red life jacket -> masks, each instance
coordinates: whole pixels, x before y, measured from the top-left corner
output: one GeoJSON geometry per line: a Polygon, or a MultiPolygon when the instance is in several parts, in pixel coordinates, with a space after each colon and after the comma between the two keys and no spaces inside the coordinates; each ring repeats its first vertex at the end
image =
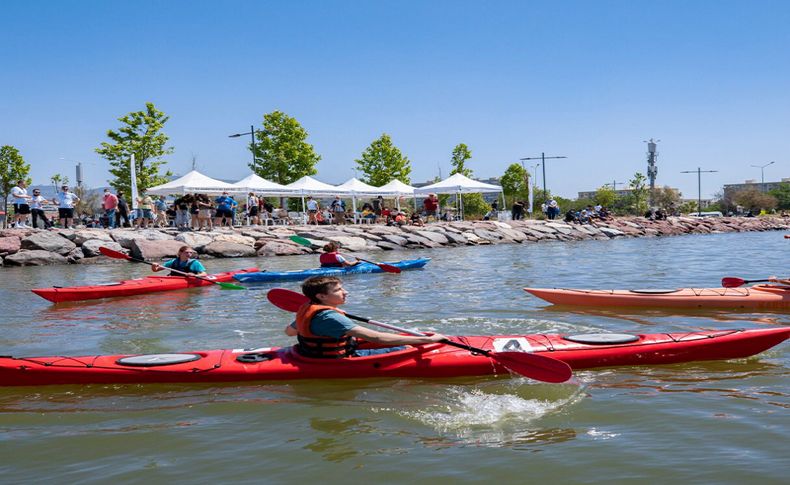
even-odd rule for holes
{"type": "Polygon", "coordinates": [[[304,356],[316,358],[343,358],[352,356],[356,346],[354,337],[345,337],[337,338],[315,335],[310,328],[312,318],[318,313],[325,310],[333,310],[345,315],[345,313],[335,307],[316,304],[309,302],[301,306],[296,315],[296,321],[298,345],[296,347],[297,351],[304,356]]]}
{"type": "Polygon", "coordinates": [[[338,259],[338,252],[330,252],[328,253],[322,253],[319,258],[319,262],[321,263],[321,267],[342,267],[343,265],[338,259]]]}

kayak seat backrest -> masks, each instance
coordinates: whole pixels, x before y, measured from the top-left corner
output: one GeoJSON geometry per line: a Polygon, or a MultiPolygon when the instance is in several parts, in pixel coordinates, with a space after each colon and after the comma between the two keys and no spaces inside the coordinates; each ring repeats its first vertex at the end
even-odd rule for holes
{"type": "Polygon", "coordinates": [[[593,333],[589,334],[584,334],[564,336],[564,339],[572,342],[593,345],[599,345],[622,344],[635,342],[639,340],[638,335],[609,333],[593,333]]]}
{"type": "Polygon", "coordinates": [[[678,292],[681,289],[633,289],[628,291],[632,293],[645,294],[669,294],[678,292]]]}
{"type": "Polygon", "coordinates": [[[115,364],[136,367],[149,367],[171,365],[199,360],[203,356],[196,354],[148,354],[119,358],[115,364]]]}

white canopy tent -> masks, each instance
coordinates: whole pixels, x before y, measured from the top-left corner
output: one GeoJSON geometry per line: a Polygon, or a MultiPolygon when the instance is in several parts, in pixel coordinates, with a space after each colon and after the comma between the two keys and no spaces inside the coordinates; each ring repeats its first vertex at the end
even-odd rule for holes
{"type": "Polygon", "coordinates": [[[391,196],[395,197],[398,210],[401,210],[400,201],[400,196],[410,196],[414,198],[415,210],[417,210],[415,192],[415,188],[409,185],[408,185],[397,179],[394,179],[383,186],[379,187],[380,195],[387,196],[391,196]]]}
{"type": "Polygon", "coordinates": [[[335,188],[339,191],[335,195],[351,195],[352,199],[352,207],[355,214],[356,214],[356,196],[373,196],[382,195],[380,189],[380,188],[370,185],[361,181],[354,177],[339,185],[335,188]]]}
{"type": "Polygon", "coordinates": [[[225,191],[230,192],[234,190],[235,186],[229,183],[214,179],[193,170],[179,178],[161,185],[149,188],[146,193],[154,195],[185,194],[203,193],[209,195],[218,195],[225,191]]]}
{"type": "Polygon", "coordinates": [[[502,193],[503,199],[503,208],[505,204],[503,190],[501,186],[480,182],[469,178],[459,173],[457,173],[444,180],[433,184],[415,189],[415,194],[427,194],[431,193],[442,194],[457,194],[459,202],[459,211],[463,219],[463,200],[459,195],[473,193],[490,193],[497,192],[502,193]]]}
{"type": "Polygon", "coordinates": [[[267,196],[281,196],[298,195],[298,192],[288,187],[265,179],[253,173],[241,180],[233,184],[237,192],[246,193],[253,192],[260,195],[267,196]]]}
{"type": "Polygon", "coordinates": [[[292,195],[297,195],[301,197],[303,212],[306,212],[305,201],[305,196],[310,195],[321,195],[325,196],[340,195],[337,187],[332,185],[321,182],[309,176],[305,176],[290,184],[286,185],[287,188],[295,190],[292,195]]]}

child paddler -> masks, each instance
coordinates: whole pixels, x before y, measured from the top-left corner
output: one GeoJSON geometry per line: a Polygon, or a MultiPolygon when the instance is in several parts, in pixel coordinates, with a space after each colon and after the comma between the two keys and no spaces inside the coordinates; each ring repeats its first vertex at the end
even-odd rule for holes
{"type": "Polygon", "coordinates": [[[285,328],[285,334],[298,337],[297,349],[302,355],[318,358],[334,358],[355,357],[382,354],[402,350],[404,345],[417,345],[438,342],[446,339],[445,335],[437,334],[422,336],[408,336],[376,331],[356,324],[350,320],[338,306],[345,303],[348,292],[344,289],[340,280],[336,277],[319,276],[306,279],[302,285],[302,293],[311,300],[297,311],[296,321],[285,328]],[[362,338],[369,342],[387,345],[388,347],[373,349],[356,349],[356,338],[362,338]]]}
{"type": "MultiPolygon", "coordinates": [[[[154,272],[170,269],[194,274],[198,276],[207,276],[206,270],[202,263],[196,259],[190,257],[196,255],[196,251],[188,246],[183,246],[179,248],[177,257],[175,259],[168,261],[163,264],[154,263],[150,265],[154,272]]],[[[176,273],[170,273],[170,276],[183,276],[176,273]]]]}

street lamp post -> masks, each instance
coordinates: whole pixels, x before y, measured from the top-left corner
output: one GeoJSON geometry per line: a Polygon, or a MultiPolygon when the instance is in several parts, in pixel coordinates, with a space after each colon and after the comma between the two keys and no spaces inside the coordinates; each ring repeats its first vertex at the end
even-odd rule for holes
{"type": "Polygon", "coordinates": [[[527,160],[541,160],[543,174],[544,202],[548,200],[547,193],[546,179],[545,164],[545,159],[564,159],[568,157],[564,156],[552,156],[546,157],[545,153],[541,152],[541,157],[529,157],[521,158],[522,161],[527,160]]]}
{"type": "Polygon", "coordinates": [[[764,171],[766,167],[775,163],[774,161],[773,161],[763,165],[751,165],[751,167],[760,168],[761,170],[761,181],[762,191],[765,192],[764,171]]]}
{"type": "Polygon", "coordinates": [[[684,171],[680,173],[697,173],[698,177],[698,216],[701,217],[701,173],[710,173],[719,172],[716,170],[709,170],[703,171],[699,168],[695,171],[684,171]]]}
{"type": "Polygon", "coordinates": [[[238,133],[230,135],[227,137],[235,138],[248,135],[251,135],[252,149],[253,166],[255,165],[256,159],[256,153],[255,134],[256,130],[254,129],[254,125],[250,125],[250,132],[242,133],[238,133]]]}

